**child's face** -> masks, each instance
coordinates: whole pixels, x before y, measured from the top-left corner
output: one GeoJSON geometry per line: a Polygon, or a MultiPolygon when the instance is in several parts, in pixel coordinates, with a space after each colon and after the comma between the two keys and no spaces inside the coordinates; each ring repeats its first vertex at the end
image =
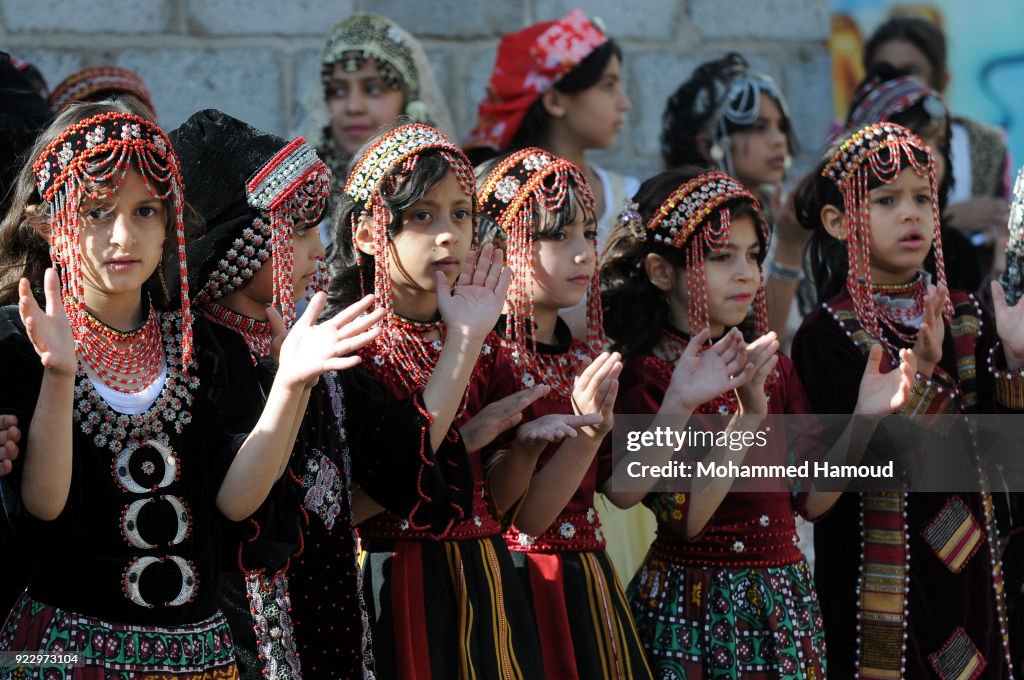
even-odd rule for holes
{"type": "Polygon", "coordinates": [[[784,179],[788,155],[788,134],[787,125],[777,102],[771,97],[763,94],[760,99],[760,106],[757,120],[748,128],[731,134],[731,151],[735,177],[748,188],[754,188],[763,184],[777,184],[784,179]]]}
{"type": "Polygon", "coordinates": [[[912,168],[904,168],[891,184],[883,185],[868,192],[870,207],[870,269],[873,283],[901,283],[911,280],[923,264],[932,245],[934,230],[934,218],[930,184],[928,178],[919,176],[912,168]]]}
{"type": "Polygon", "coordinates": [[[590,284],[596,265],[596,242],[597,236],[595,216],[580,205],[576,211],[575,219],[554,235],[536,239],[534,249],[534,303],[536,307],[543,307],[555,310],[573,306],[582,300],[590,284]]]}
{"type": "MultiPolygon", "coordinates": [[[[724,249],[707,253],[704,264],[706,276],[709,323],[713,338],[720,336],[726,327],[736,326],[742,322],[753,302],[760,285],[761,275],[758,260],[761,250],[754,221],[750,216],[740,216],[732,220],[729,242],[724,249]]],[[[676,268],[673,288],[669,295],[669,303],[674,325],[690,333],[697,333],[700,329],[690,327],[687,317],[687,288],[691,270],[684,268],[676,268]]]]}
{"type": "MultiPolygon", "coordinates": [[[[316,274],[317,262],[325,256],[325,249],[319,237],[319,232],[316,224],[303,224],[294,228],[292,237],[293,253],[293,298],[295,302],[304,297],[307,287],[316,274]]],[[[272,256],[256,273],[244,289],[246,296],[261,304],[271,304],[273,300],[273,268],[274,261],[272,256]]]]}
{"type": "Polygon", "coordinates": [[[598,82],[585,90],[567,96],[565,105],[564,132],[577,141],[582,148],[606,148],[612,146],[625,121],[625,115],[631,107],[631,103],[621,85],[620,62],[617,56],[612,56],[598,82]]]}
{"type": "Polygon", "coordinates": [[[352,155],[381,128],[391,124],[403,112],[405,92],[394,89],[380,76],[376,61],[369,59],[357,71],[346,72],[340,62],[334,64],[332,75],[326,87],[328,108],[331,118],[331,134],[338,147],[348,155],[352,155]]]}
{"type": "Polygon", "coordinates": [[[168,226],[168,213],[163,201],[151,195],[142,177],[133,168],[125,172],[124,181],[116,192],[100,200],[87,199],[80,205],[80,244],[86,293],[110,298],[125,294],[138,295],[142,286],[160,265],[168,226]]]}
{"type": "Polygon", "coordinates": [[[465,194],[454,173],[450,171],[416,203],[403,212],[401,231],[393,238],[390,274],[393,288],[403,289],[411,295],[424,291],[436,292],[435,272],[444,272],[449,284],[454,284],[462,264],[472,244],[474,230],[471,197],[465,194]]]}
{"type": "Polygon", "coordinates": [[[926,54],[909,41],[896,39],[885,43],[877,47],[873,57],[874,62],[885,62],[917,79],[921,82],[941,92],[942,89],[939,76],[934,70],[926,54]]]}

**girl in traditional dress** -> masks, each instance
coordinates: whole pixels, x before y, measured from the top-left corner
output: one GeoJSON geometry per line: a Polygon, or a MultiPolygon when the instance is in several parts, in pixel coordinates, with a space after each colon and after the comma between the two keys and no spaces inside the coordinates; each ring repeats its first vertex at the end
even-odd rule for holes
{"type": "MultiPolygon", "coordinates": [[[[31,164],[22,172],[12,210],[2,224],[4,300],[15,289],[19,306],[4,308],[0,338],[4,364],[14,372],[0,395],[0,411],[13,413],[24,426],[22,454],[5,480],[5,505],[28,553],[32,580],[0,631],[0,649],[77,653],[81,664],[68,677],[232,678],[237,676],[230,633],[216,602],[221,529],[224,520],[241,521],[257,509],[284,470],[290,450],[289,432],[306,383],[325,370],[344,369],[359,360],[342,356],[377,336],[362,319],[346,325],[335,318],[317,327],[310,320],[325,302],[319,295],[281,348],[280,366],[264,405],[257,401],[244,408],[224,409],[231,384],[220,348],[203,319],[193,319],[186,283],[182,283],[176,312],[157,311],[168,302],[162,267],[165,258],[176,258],[180,280],[186,282],[183,190],[177,161],[167,137],[140,106],[117,102],[70,106],[38,140],[31,164]],[[45,310],[39,307],[30,282],[43,280],[45,310]],[[263,412],[256,423],[239,416],[263,412]]],[[[54,671],[36,667],[41,678],[54,671]]]]}
{"type": "Polygon", "coordinates": [[[602,411],[603,423],[582,430],[579,437],[543,450],[529,492],[520,506],[514,526],[505,537],[532,599],[548,678],[644,678],[650,675],[619,580],[604,550],[605,540],[593,499],[610,467],[597,452],[613,423],[612,413],[621,365],[618,354],[602,353],[604,343],[597,272],[596,223],[590,186],[577,167],[537,147],[528,147],[478,167],[482,240],[498,242],[506,249],[514,276],[500,328],[503,349],[515,365],[517,379],[524,388],[542,382],[552,390],[529,408],[527,417],[557,412],[602,411]],[[578,304],[587,294],[589,303],[587,338],[574,338],[558,310],[578,304]]]}
{"type": "MultiPolygon", "coordinates": [[[[502,536],[515,505],[528,486],[536,457],[549,442],[576,435],[576,428],[601,422],[601,415],[551,414],[520,426],[501,452],[484,446],[521,416],[500,417],[492,407],[511,394],[519,410],[546,392],[539,386],[516,395],[517,382],[493,329],[500,313],[511,273],[502,271],[502,256],[485,244],[480,265],[471,250],[475,239],[475,178],[465,156],[443,134],[427,126],[410,123],[380,136],[361,154],[350,175],[334,226],[337,249],[330,267],[332,303],[342,305],[372,289],[387,311],[382,338],[363,353],[364,365],[399,399],[421,389],[431,375],[472,368],[467,391],[437,407],[434,420],[456,421],[475,477],[471,512],[445,527],[432,527],[386,511],[358,524],[366,554],[363,571],[366,603],[371,616],[376,668],[381,677],[421,678],[472,675],[481,678],[543,678],[544,672],[533,618],[502,536]],[[459,305],[448,290],[458,276],[458,288],[482,286],[459,305]],[[500,484],[483,472],[491,463],[502,468],[500,484]]],[[[372,513],[372,505],[356,500],[356,520],[372,513]]]]}
{"type": "MultiPolygon", "coordinates": [[[[946,289],[934,160],[925,142],[895,123],[876,123],[851,133],[825,155],[817,170],[799,186],[796,203],[801,224],[813,231],[808,262],[813,268],[820,307],[806,318],[794,341],[792,358],[816,413],[849,413],[852,407],[854,382],[869,351],[885,348],[888,363],[903,348],[912,347],[919,363],[911,397],[901,411],[910,417],[1022,409],[1024,350],[1024,307],[1008,307],[1001,287],[993,282],[994,321],[971,294],[946,289]],[[935,269],[924,269],[931,254],[935,269]]],[[[815,546],[831,671],[842,677],[1011,677],[1002,577],[990,494],[986,493],[847,494],[818,526],[815,546]]],[[[987,480],[979,476],[980,489],[987,489],[987,480]]]]}
{"type": "MultiPolygon", "coordinates": [[[[637,210],[625,216],[606,253],[602,268],[606,328],[613,345],[627,356],[618,408],[620,413],[673,415],[672,426],[679,430],[692,414],[736,414],[728,427],[755,428],[770,414],[809,412],[803,390],[789,361],[778,352],[778,340],[767,330],[761,269],[769,233],[757,199],[737,181],[722,173],[685,169],[665,172],[645,182],[637,196],[637,210]],[[752,306],[755,323],[748,342],[738,328],[752,306]],[[707,349],[710,338],[721,338],[707,349]]],[[[727,484],[656,495],[607,485],[606,493],[613,502],[626,506],[643,501],[658,517],[658,535],[627,591],[655,678],[824,678],[824,636],[814,584],[796,540],[795,513],[814,519],[826,511],[839,494],[816,490],[794,495],[787,480],[779,479],[765,491],[731,490],[727,484]]],[[[912,372],[909,364],[882,376],[877,370],[881,352],[876,352],[862,376],[855,412],[874,416],[890,412],[906,398],[912,372]]],[[[729,454],[730,459],[755,463],[785,460],[786,438],[773,433],[765,446],[729,454]]],[[[852,455],[862,437],[828,454],[852,455]]],[[[874,419],[864,422],[860,434],[873,431],[874,419]]]]}

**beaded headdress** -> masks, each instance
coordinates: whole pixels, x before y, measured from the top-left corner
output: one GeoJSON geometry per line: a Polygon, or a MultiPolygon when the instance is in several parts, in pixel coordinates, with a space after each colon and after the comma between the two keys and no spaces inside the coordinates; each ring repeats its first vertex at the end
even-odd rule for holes
{"type": "MultiPolygon", "coordinates": [[[[570,192],[575,190],[585,209],[591,213],[595,210],[594,198],[588,182],[575,165],[536,147],[528,147],[510,155],[498,163],[488,174],[477,194],[481,213],[493,219],[506,233],[506,255],[514,276],[507,298],[510,309],[506,326],[506,340],[516,347],[532,351],[522,353],[528,362],[537,349],[532,332],[534,325],[533,291],[534,271],[534,243],[537,225],[535,216],[541,211],[558,211],[568,199],[570,192]]],[[[595,356],[603,349],[604,340],[598,272],[595,265],[588,291],[587,344],[595,356]]],[[[594,243],[594,260],[596,264],[598,254],[594,243]]]]}
{"type": "MultiPolygon", "coordinates": [[[[887,342],[882,332],[883,325],[900,336],[900,332],[886,315],[881,313],[875,299],[870,267],[871,226],[870,222],[869,175],[886,184],[893,182],[907,164],[920,176],[928,179],[932,198],[933,226],[932,240],[938,285],[947,285],[940,231],[941,224],[936,185],[934,160],[927,145],[909,130],[895,123],[877,123],[856,131],[841,144],[820,173],[835,183],[841,193],[848,224],[847,248],[849,261],[847,284],[858,319],[869,334],[883,342],[887,342]],[[927,159],[922,162],[919,155],[927,159]]],[[[952,306],[948,299],[943,313],[948,321],[952,316],[952,306]]]]}
{"type": "MultiPolygon", "coordinates": [[[[355,238],[361,216],[368,216],[372,223],[375,271],[372,291],[376,297],[376,305],[385,310],[384,330],[378,342],[386,353],[402,343],[402,334],[395,321],[390,275],[391,253],[389,230],[393,216],[381,197],[381,189],[392,191],[398,188],[412,173],[420,156],[425,152],[436,151],[442,156],[457,179],[463,192],[469,197],[475,198],[476,181],[472,166],[462,151],[443,133],[429,126],[413,123],[398,127],[384,134],[358,159],[349,175],[344,191],[358,206],[351,212],[351,224],[353,248],[356,253],[355,238]]],[[[360,273],[362,294],[370,292],[360,273]]]]}
{"type": "Polygon", "coordinates": [[[130,94],[143,103],[152,112],[156,112],[149,92],[141,77],[133,71],[119,66],[105,65],[83,69],[68,76],[55,87],[49,96],[49,103],[54,112],[59,112],[72,102],[94,101],[94,96],[100,94],[130,94]]]}
{"type": "Polygon", "coordinates": [[[189,303],[183,213],[183,187],[177,158],[165,133],[155,124],[135,114],[122,112],[106,112],[83,120],[70,126],[49,144],[33,165],[37,189],[44,200],[51,204],[53,212],[50,228],[50,257],[60,276],[62,294],[72,322],[72,331],[77,344],[84,342],[90,331],[88,325],[76,323],[75,319],[91,318],[84,304],[84,285],[80,244],[80,203],[86,199],[100,199],[109,194],[95,195],[89,188],[91,184],[112,185],[111,193],[119,188],[128,170],[136,170],[141,176],[152,196],[173,205],[178,264],[182,283],[180,297],[182,320],[182,349],[184,366],[188,365],[192,356],[191,312],[189,303]],[[156,185],[167,187],[162,193],[157,190],[156,185]]]}
{"type": "MultiPolygon", "coordinates": [[[[694,333],[709,325],[705,263],[705,253],[722,249],[729,243],[731,228],[731,215],[730,204],[738,200],[750,203],[759,217],[757,227],[766,247],[769,241],[770,230],[758,200],[737,180],[719,171],[711,171],[699,175],[678,187],[661,204],[644,226],[643,237],[685,252],[684,266],[687,271],[687,300],[690,331],[694,333]],[[717,211],[718,225],[711,219],[717,211]]],[[[763,276],[753,303],[755,331],[759,336],[768,331],[766,297],[763,276]]]]}

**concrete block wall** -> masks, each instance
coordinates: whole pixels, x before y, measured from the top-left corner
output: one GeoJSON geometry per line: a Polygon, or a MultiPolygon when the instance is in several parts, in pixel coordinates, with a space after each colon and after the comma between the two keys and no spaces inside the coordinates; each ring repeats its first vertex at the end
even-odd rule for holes
{"type": "Polygon", "coordinates": [[[373,11],[394,19],[422,40],[453,114],[460,136],[470,129],[491,68],[499,35],[532,22],[557,18],[577,6],[600,18],[625,51],[625,85],[634,107],[615,147],[593,155],[594,160],[614,169],[644,177],[660,169],[658,142],[661,115],[667,98],[700,62],[736,49],[777,80],[788,96],[795,129],[804,148],[795,168],[811,163],[829,131],[832,107],[830,62],[826,44],[829,29],[828,0],[508,0],[492,4],[471,0],[109,0],[0,0],[0,47],[39,66],[51,87],[70,73],[85,66],[112,63],[136,70],[149,85],[161,123],[170,130],[199,108],[216,107],[264,129],[283,135],[298,132],[302,121],[301,100],[318,81],[318,52],[330,27],[355,10],[373,11]]]}

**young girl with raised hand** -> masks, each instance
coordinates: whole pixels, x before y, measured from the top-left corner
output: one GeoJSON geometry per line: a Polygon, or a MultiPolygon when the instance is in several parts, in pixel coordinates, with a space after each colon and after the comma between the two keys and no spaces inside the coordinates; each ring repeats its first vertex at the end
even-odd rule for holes
{"type": "MultiPolygon", "coordinates": [[[[161,266],[166,255],[178,259],[180,280],[187,281],[183,217],[184,202],[177,160],[163,131],[128,103],[73,105],[56,119],[34,148],[34,162],[21,173],[15,204],[0,229],[5,244],[4,291],[17,284],[18,308],[4,308],[0,344],[4,362],[20,375],[4,383],[0,410],[16,414],[24,427],[23,452],[3,484],[17,496],[12,519],[30,553],[31,582],[0,632],[0,648],[77,652],[89,676],[116,672],[174,677],[228,678],[237,676],[230,633],[216,602],[220,517],[239,522],[256,510],[282,471],[290,450],[289,433],[304,385],[324,370],[343,369],[359,361],[343,356],[377,335],[358,321],[343,327],[336,319],[316,327],[304,316],[281,348],[280,366],[262,414],[249,435],[221,405],[231,386],[218,348],[203,320],[193,320],[187,285],[182,285],[179,312],[158,312],[153,297],[164,303],[161,266]],[[44,279],[45,311],[38,306],[29,282],[44,279]]],[[[323,308],[323,295],[312,300],[311,311],[323,308]]]]}
{"type": "MultiPolygon", "coordinates": [[[[870,352],[883,347],[890,363],[898,350],[912,346],[919,365],[911,397],[901,412],[909,416],[1020,410],[1024,361],[1024,307],[1008,307],[998,283],[992,284],[996,323],[971,294],[946,289],[933,157],[922,140],[900,125],[881,122],[852,133],[824,157],[816,173],[808,176],[796,193],[800,222],[813,232],[809,254],[821,307],[808,316],[794,340],[793,359],[816,413],[849,413],[854,403],[854,384],[870,352]],[[925,271],[928,254],[934,255],[935,270],[925,271]]],[[[846,494],[816,530],[815,549],[831,669],[840,677],[979,677],[1010,677],[1002,578],[989,493],[890,494],[846,494]]]]}
{"type": "MultiPolygon", "coordinates": [[[[761,267],[769,233],[757,199],[734,179],[722,173],[683,169],[665,172],[645,182],[637,196],[638,210],[626,215],[614,235],[602,265],[606,330],[614,345],[626,354],[618,412],[670,415],[676,428],[693,414],[743,414],[742,428],[756,427],[768,414],[807,413],[809,408],[791,363],[779,353],[775,333],[766,333],[761,267]],[[748,345],[738,328],[753,304],[755,325],[748,345]],[[711,347],[705,347],[710,338],[721,338],[711,347]]],[[[623,506],[643,501],[658,517],[658,536],[628,591],[637,625],[656,677],[824,677],[824,649],[819,607],[809,571],[798,547],[794,521],[796,512],[813,519],[826,511],[838,494],[814,491],[795,496],[784,479],[773,492],[757,493],[716,486],[675,493],[648,494],[607,489],[611,501],[623,506]]],[[[857,413],[884,414],[900,403],[909,387],[909,367],[880,376],[878,352],[862,378],[857,413]]],[[[763,463],[784,455],[786,441],[773,434],[767,446],[732,458],[763,463]]]]}
{"type": "MultiPolygon", "coordinates": [[[[602,423],[582,429],[579,437],[545,447],[536,461],[529,492],[518,508],[515,526],[505,536],[531,596],[549,678],[635,678],[650,677],[618,577],[604,551],[605,541],[593,498],[602,483],[597,452],[613,423],[612,413],[621,365],[618,354],[602,353],[604,343],[597,272],[596,227],[590,186],[575,165],[532,146],[478,167],[482,241],[500,243],[506,250],[514,277],[500,329],[503,350],[514,364],[520,386],[547,385],[552,391],[529,407],[526,418],[549,413],[602,412],[602,423]],[[578,304],[589,292],[588,334],[585,339],[574,338],[558,310],[578,304]]],[[[502,461],[492,465],[495,492],[507,474],[502,461]]]]}
{"type": "MultiPolygon", "coordinates": [[[[550,415],[519,427],[505,457],[510,464],[519,461],[514,482],[503,485],[501,499],[484,480],[486,458],[479,450],[520,416],[500,417],[488,406],[516,390],[513,373],[492,330],[501,311],[510,278],[499,251],[486,244],[478,259],[471,249],[475,239],[475,178],[466,158],[444,135],[432,128],[417,124],[401,126],[381,136],[360,156],[348,180],[334,227],[338,250],[331,261],[332,303],[343,304],[371,288],[387,311],[382,338],[364,351],[364,365],[399,398],[421,389],[430,376],[472,369],[466,392],[441,403],[432,418],[444,422],[454,419],[469,455],[474,479],[471,513],[441,529],[416,524],[389,512],[361,522],[359,529],[367,555],[364,564],[367,606],[371,613],[377,672],[383,677],[455,677],[467,672],[483,678],[544,677],[539,646],[528,604],[502,538],[506,513],[525,491],[536,452],[550,441],[575,435],[575,428],[600,422],[600,415],[550,415]],[[470,288],[462,301],[449,292],[458,276],[458,289],[470,288]]],[[[519,411],[546,391],[539,386],[512,397],[519,411]]]]}

